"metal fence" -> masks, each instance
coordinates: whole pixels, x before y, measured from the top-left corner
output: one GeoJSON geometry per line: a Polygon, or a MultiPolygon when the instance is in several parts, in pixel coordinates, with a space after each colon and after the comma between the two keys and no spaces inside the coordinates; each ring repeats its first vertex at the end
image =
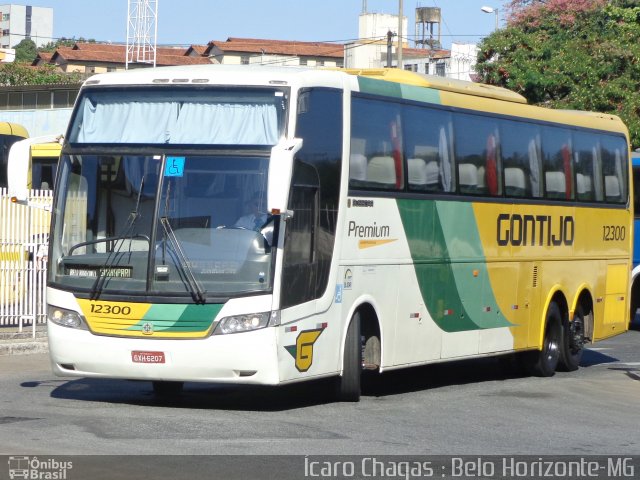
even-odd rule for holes
{"type": "Polygon", "coordinates": [[[36,324],[46,324],[46,260],[48,249],[48,236],[52,198],[52,191],[30,191],[28,206],[12,203],[6,189],[0,189],[0,327],[7,326],[17,327],[21,332],[24,326],[31,326],[35,336],[36,324]]]}

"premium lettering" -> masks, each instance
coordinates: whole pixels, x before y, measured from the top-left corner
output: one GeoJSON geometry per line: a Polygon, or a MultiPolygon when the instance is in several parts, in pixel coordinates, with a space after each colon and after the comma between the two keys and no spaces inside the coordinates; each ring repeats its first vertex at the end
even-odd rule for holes
{"type": "Polygon", "coordinates": [[[545,215],[500,214],[497,218],[497,242],[499,246],[569,246],[573,245],[575,234],[575,224],[573,216],[560,216],[556,218],[545,215]]]}
{"type": "Polygon", "coordinates": [[[373,225],[359,225],[354,221],[349,221],[348,234],[349,237],[364,238],[380,238],[389,237],[390,233],[390,227],[385,225],[379,226],[374,221],[373,225]]]}

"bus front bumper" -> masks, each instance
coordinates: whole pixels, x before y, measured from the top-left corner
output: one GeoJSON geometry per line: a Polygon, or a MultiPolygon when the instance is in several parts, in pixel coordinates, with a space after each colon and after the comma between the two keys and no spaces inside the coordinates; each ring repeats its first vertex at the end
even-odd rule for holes
{"type": "Polygon", "coordinates": [[[275,328],[265,328],[253,331],[191,340],[107,337],[95,335],[88,331],[60,326],[49,321],[48,326],[49,349],[53,372],[60,376],[116,378],[135,380],[180,381],[273,385],[279,384],[277,349],[275,328]]]}

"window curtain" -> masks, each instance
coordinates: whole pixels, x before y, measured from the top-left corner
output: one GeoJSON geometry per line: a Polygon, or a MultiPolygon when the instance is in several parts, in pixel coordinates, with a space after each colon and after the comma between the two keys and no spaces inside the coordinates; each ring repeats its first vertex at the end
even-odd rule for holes
{"type": "Polygon", "coordinates": [[[222,103],[218,104],[194,102],[101,102],[94,105],[91,101],[85,100],[82,112],[82,120],[76,139],[77,143],[124,143],[177,144],[275,145],[278,140],[278,122],[276,106],[271,104],[222,103]]]}

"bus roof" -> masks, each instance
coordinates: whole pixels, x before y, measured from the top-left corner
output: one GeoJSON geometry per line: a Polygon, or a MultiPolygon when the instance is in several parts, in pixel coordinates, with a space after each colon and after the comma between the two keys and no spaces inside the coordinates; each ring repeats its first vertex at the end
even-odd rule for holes
{"type": "MultiPolygon", "coordinates": [[[[293,66],[289,67],[252,65],[210,65],[175,66],[140,69],[94,75],[84,82],[84,86],[101,85],[115,86],[134,85],[191,85],[200,87],[211,84],[255,85],[259,84],[278,86],[294,85],[299,86],[320,86],[342,88],[350,85],[355,91],[362,88],[362,79],[384,82],[388,85],[400,85],[400,89],[384,89],[386,94],[403,98],[415,98],[414,91],[437,92],[438,98],[435,102],[447,106],[563,124],[621,133],[628,137],[628,130],[619,117],[609,114],[544,108],[528,104],[524,97],[512,91],[499,87],[415,73],[397,69],[349,69],[331,68],[321,69],[293,66]]],[[[418,97],[425,97],[421,92],[418,97]]]]}
{"type": "Polygon", "coordinates": [[[35,158],[60,157],[62,145],[58,142],[50,142],[48,143],[43,143],[31,145],[31,156],[35,158]]]}
{"type": "Polygon", "coordinates": [[[14,123],[6,122],[0,122],[0,135],[12,135],[27,138],[29,135],[26,129],[22,125],[14,123]]]}
{"type": "Polygon", "coordinates": [[[345,72],[349,74],[374,78],[399,83],[470,95],[485,97],[507,101],[526,104],[527,100],[523,96],[504,88],[483,84],[430,75],[421,74],[404,70],[394,69],[346,69],[345,72]]]}

